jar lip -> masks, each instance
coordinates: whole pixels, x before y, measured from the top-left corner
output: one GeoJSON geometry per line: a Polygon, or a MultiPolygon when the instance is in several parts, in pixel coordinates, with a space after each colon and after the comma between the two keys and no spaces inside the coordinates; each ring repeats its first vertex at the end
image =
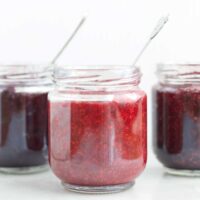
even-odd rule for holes
{"type": "Polygon", "coordinates": [[[30,63],[26,62],[28,63],[24,63],[22,62],[23,63],[18,62],[14,63],[16,62],[10,62],[6,63],[8,62],[2,62],[4,63],[0,62],[0,67],[35,67],[39,66],[43,67],[48,66],[52,66],[52,64],[50,63],[30,63]]]}
{"type": "MultiPolygon", "coordinates": [[[[20,69],[29,70],[31,69],[36,71],[34,72],[38,72],[41,71],[45,69],[53,69],[53,65],[51,64],[45,63],[47,64],[43,63],[15,63],[17,64],[13,63],[0,63],[0,72],[6,69],[11,70],[12,68],[16,68],[22,70],[20,69]]],[[[25,70],[24,72],[26,72],[25,70]]]]}
{"type": "Polygon", "coordinates": [[[9,73],[17,73],[15,74],[22,73],[38,73],[49,72],[53,70],[53,65],[51,64],[41,64],[25,63],[0,63],[0,74],[9,73]]]}
{"type": "Polygon", "coordinates": [[[142,75],[140,68],[138,66],[124,65],[54,65],[53,68],[54,74],[53,72],[53,77],[56,78],[63,77],[63,74],[65,77],[65,71],[68,76],[68,72],[72,72],[72,71],[76,72],[80,72],[79,71],[84,73],[88,72],[89,73],[100,73],[104,72],[107,73],[112,72],[112,70],[119,73],[132,73],[132,75],[140,78],[142,75]]]}
{"type": "Polygon", "coordinates": [[[103,65],[105,64],[98,65],[94,64],[96,65],[90,65],[92,64],[86,65],[68,65],[54,64],[55,68],[62,68],[68,70],[102,70],[100,69],[104,70],[108,69],[109,70],[114,69],[118,70],[117,69],[121,70],[122,69],[139,70],[140,68],[139,66],[123,65],[116,64],[118,65],[110,64],[103,65]]]}
{"type": "Polygon", "coordinates": [[[142,75],[138,67],[133,67],[129,65],[81,65],[83,66],[77,65],[58,65],[54,67],[53,79],[58,89],[59,88],[71,89],[77,88],[81,91],[96,91],[94,90],[103,91],[110,91],[119,90],[119,86],[123,90],[124,88],[136,86],[139,84],[142,75]]]}
{"type": "Polygon", "coordinates": [[[186,63],[182,62],[184,63],[159,63],[157,64],[157,68],[156,73],[173,73],[171,72],[178,74],[184,74],[189,72],[194,73],[192,72],[196,73],[194,72],[200,72],[200,63],[190,63],[184,62],[186,63]]]}
{"type": "Polygon", "coordinates": [[[22,64],[16,63],[18,64],[0,64],[0,85],[4,84],[5,85],[11,84],[20,85],[31,85],[50,84],[52,81],[52,74],[53,70],[52,65],[48,64],[22,64]]]}
{"type": "Polygon", "coordinates": [[[113,71],[117,71],[120,73],[132,73],[134,77],[135,76],[140,78],[142,75],[140,68],[141,67],[136,66],[126,65],[54,65],[53,68],[54,74],[53,72],[53,77],[56,78],[63,77],[63,73],[71,71],[77,72],[80,71],[84,72],[93,73],[109,72],[113,70],[113,71]]]}
{"type": "Polygon", "coordinates": [[[200,67],[200,62],[198,63],[197,61],[196,63],[192,62],[181,62],[175,63],[177,62],[173,63],[172,62],[166,63],[164,63],[160,62],[162,63],[157,63],[157,68],[161,69],[159,68],[172,67],[170,68],[177,67],[191,67],[189,66],[194,67],[200,67]]]}
{"type": "Polygon", "coordinates": [[[192,63],[187,62],[183,63],[158,63],[157,66],[156,74],[161,82],[164,83],[183,84],[199,84],[200,82],[200,64],[198,63],[192,63]]]}
{"type": "Polygon", "coordinates": [[[72,72],[72,71],[76,72],[81,71],[79,72],[97,73],[108,72],[112,72],[112,70],[119,73],[132,73],[132,75],[140,78],[142,75],[140,68],[138,66],[124,65],[54,65],[53,70],[54,71],[53,76],[55,78],[64,77],[62,76],[66,73],[68,75],[67,71],[68,72],[72,72]]]}

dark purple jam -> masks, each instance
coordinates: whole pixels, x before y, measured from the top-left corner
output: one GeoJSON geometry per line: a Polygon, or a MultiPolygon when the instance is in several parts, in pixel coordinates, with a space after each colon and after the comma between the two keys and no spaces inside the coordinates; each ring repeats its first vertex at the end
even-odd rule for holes
{"type": "Polygon", "coordinates": [[[8,87],[10,88],[5,89],[0,92],[0,167],[26,167],[44,165],[47,159],[47,132],[48,128],[47,105],[47,92],[39,93],[34,93],[16,92],[13,87],[8,87]]]}
{"type": "Polygon", "coordinates": [[[154,149],[157,156],[163,165],[169,168],[179,169],[198,170],[200,169],[200,86],[165,86],[160,86],[154,88],[153,102],[154,110],[154,149]]]}

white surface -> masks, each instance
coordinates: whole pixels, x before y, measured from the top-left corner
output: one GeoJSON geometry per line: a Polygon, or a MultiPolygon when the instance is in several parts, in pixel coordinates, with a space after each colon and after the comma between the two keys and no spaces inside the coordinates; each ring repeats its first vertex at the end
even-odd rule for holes
{"type": "Polygon", "coordinates": [[[154,165],[149,163],[146,169],[142,175],[136,180],[136,184],[130,189],[121,193],[101,195],[92,195],[80,194],[67,191],[63,188],[59,181],[50,171],[42,173],[31,175],[8,175],[0,174],[0,199],[10,200],[14,199],[27,200],[67,200],[65,199],[86,200],[90,199],[93,200],[114,200],[162,200],[186,200],[200,200],[200,178],[191,178],[171,176],[164,173],[163,167],[158,164],[152,157],[150,161],[154,161],[154,165]]]}
{"type": "MultiPolygon", "coordinates": [[[[158,18],[163,14],[170,13],[170,18],[169,22],[147,50],[143,56],[139,63],[142,67],[143,77],[141,86],[149,94],[149,107],[148,134],[149,144],[151,144],[151,110],[150,93],[152,85],[155,81],[154,70],[155,72],[155,63],[162,60],[167,61],[173,61],[177,60],[186,61],[192,61],[199,60],[200,28],[199,24],[200,18],[200,0],[28,0],[0,0],[0,62],[29,62],[33,63],[48,62],[54,57],[83,13],[88,12],[88,19],[81,31],[60,59],[58,63],[73,64],[131,64],[142,45],[156,23],[158,18]]],[[[200,199],[200,179],[196,178],[181,178],[166,176],[163,173],[163,169],[151,155],[148,160],[148,165],[144,173],[137,179],[136,184],[132,189],[122,193],[102,196],[90,196],[90,199],[101,199],[148,200],[154,199],[158,200],[189,199],[193,200],[200,199]]],[[[50,172],[35,175],[23,176],[16,176],[0,175],[0,200],[28,200],[75,199],[77,200],[88,199],[88,195],[79,195],[65,191],[61,186],[57,178],[53,176],[50,172]]],[[[149,145],[150,155],[152,151],[151,145],[149,145]]]]}

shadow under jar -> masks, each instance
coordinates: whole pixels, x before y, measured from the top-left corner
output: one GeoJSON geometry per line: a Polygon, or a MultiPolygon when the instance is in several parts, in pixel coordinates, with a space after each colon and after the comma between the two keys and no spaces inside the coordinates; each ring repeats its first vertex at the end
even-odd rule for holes
{"type": "Polygon", "coordinates": [[[154,128],[153,144],[156,155],[159,160],[166,168],[167,172],[176,175],[200,176],[200,64],[159,64],[157,72],[159,83],[154,87],[153,92],[154,128]]]}
{"type": "Polygon", "coordinates": [[[146,95],[138,86],[141,75],[139,69],[127,66],[90,66],[86,67],[82,66],[80,67],[57,67],[54,75],[56,86],[54,91],[50,92],[48,97],[49,101],[49,151],[50,165],[53,171],[62,182],[65,188],[76,192],[93,193],[105,193],[116,192],[127,189],[133,185],[135,179],[143,170],[145,166],[147,157],[146,130],[147,125],[146,118],[146,95]]]}
{"type": "Polygon", "coordinates": [[[52,86],[50,77],[51,73],[50,67],[37,65],[1,65],[0,68],[0,172],[11,173],[33,173],[47,169],[48,154],[47,151],[48,111],[47,94],[51,87],[52,86]]]}

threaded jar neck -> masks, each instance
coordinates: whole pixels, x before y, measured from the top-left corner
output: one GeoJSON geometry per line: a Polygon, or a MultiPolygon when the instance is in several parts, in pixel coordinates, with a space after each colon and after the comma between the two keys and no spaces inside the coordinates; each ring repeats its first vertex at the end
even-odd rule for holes
{"type": "Polygon", "coordinates": [[[167,84],[181,85],[194,84],[200,84],[200,64],[189,64],[185,63],[187,64],[158,64],[156,74],[160,82],[160,83],[167,84]]]}
{"type": "Polygon", "coordinates": [[[56,66],[54,70],[54,81],[58,89],[70,91],[89,92],[114,92],[121,91],[130,90],[134,87],[137,87],[140,81],[141,75],[140,69],[136,67],[126,66],[56,66]]]}
{"type": "Polygon", "coordinates": [[[18,65],[13,64],[11,65],[0,65],[0,85],[8,85],[25,86],[32,86],[43,85],[47,85],[52,83],[52,66],[48,65],[20,65],[22,64],[18,65]]]}

